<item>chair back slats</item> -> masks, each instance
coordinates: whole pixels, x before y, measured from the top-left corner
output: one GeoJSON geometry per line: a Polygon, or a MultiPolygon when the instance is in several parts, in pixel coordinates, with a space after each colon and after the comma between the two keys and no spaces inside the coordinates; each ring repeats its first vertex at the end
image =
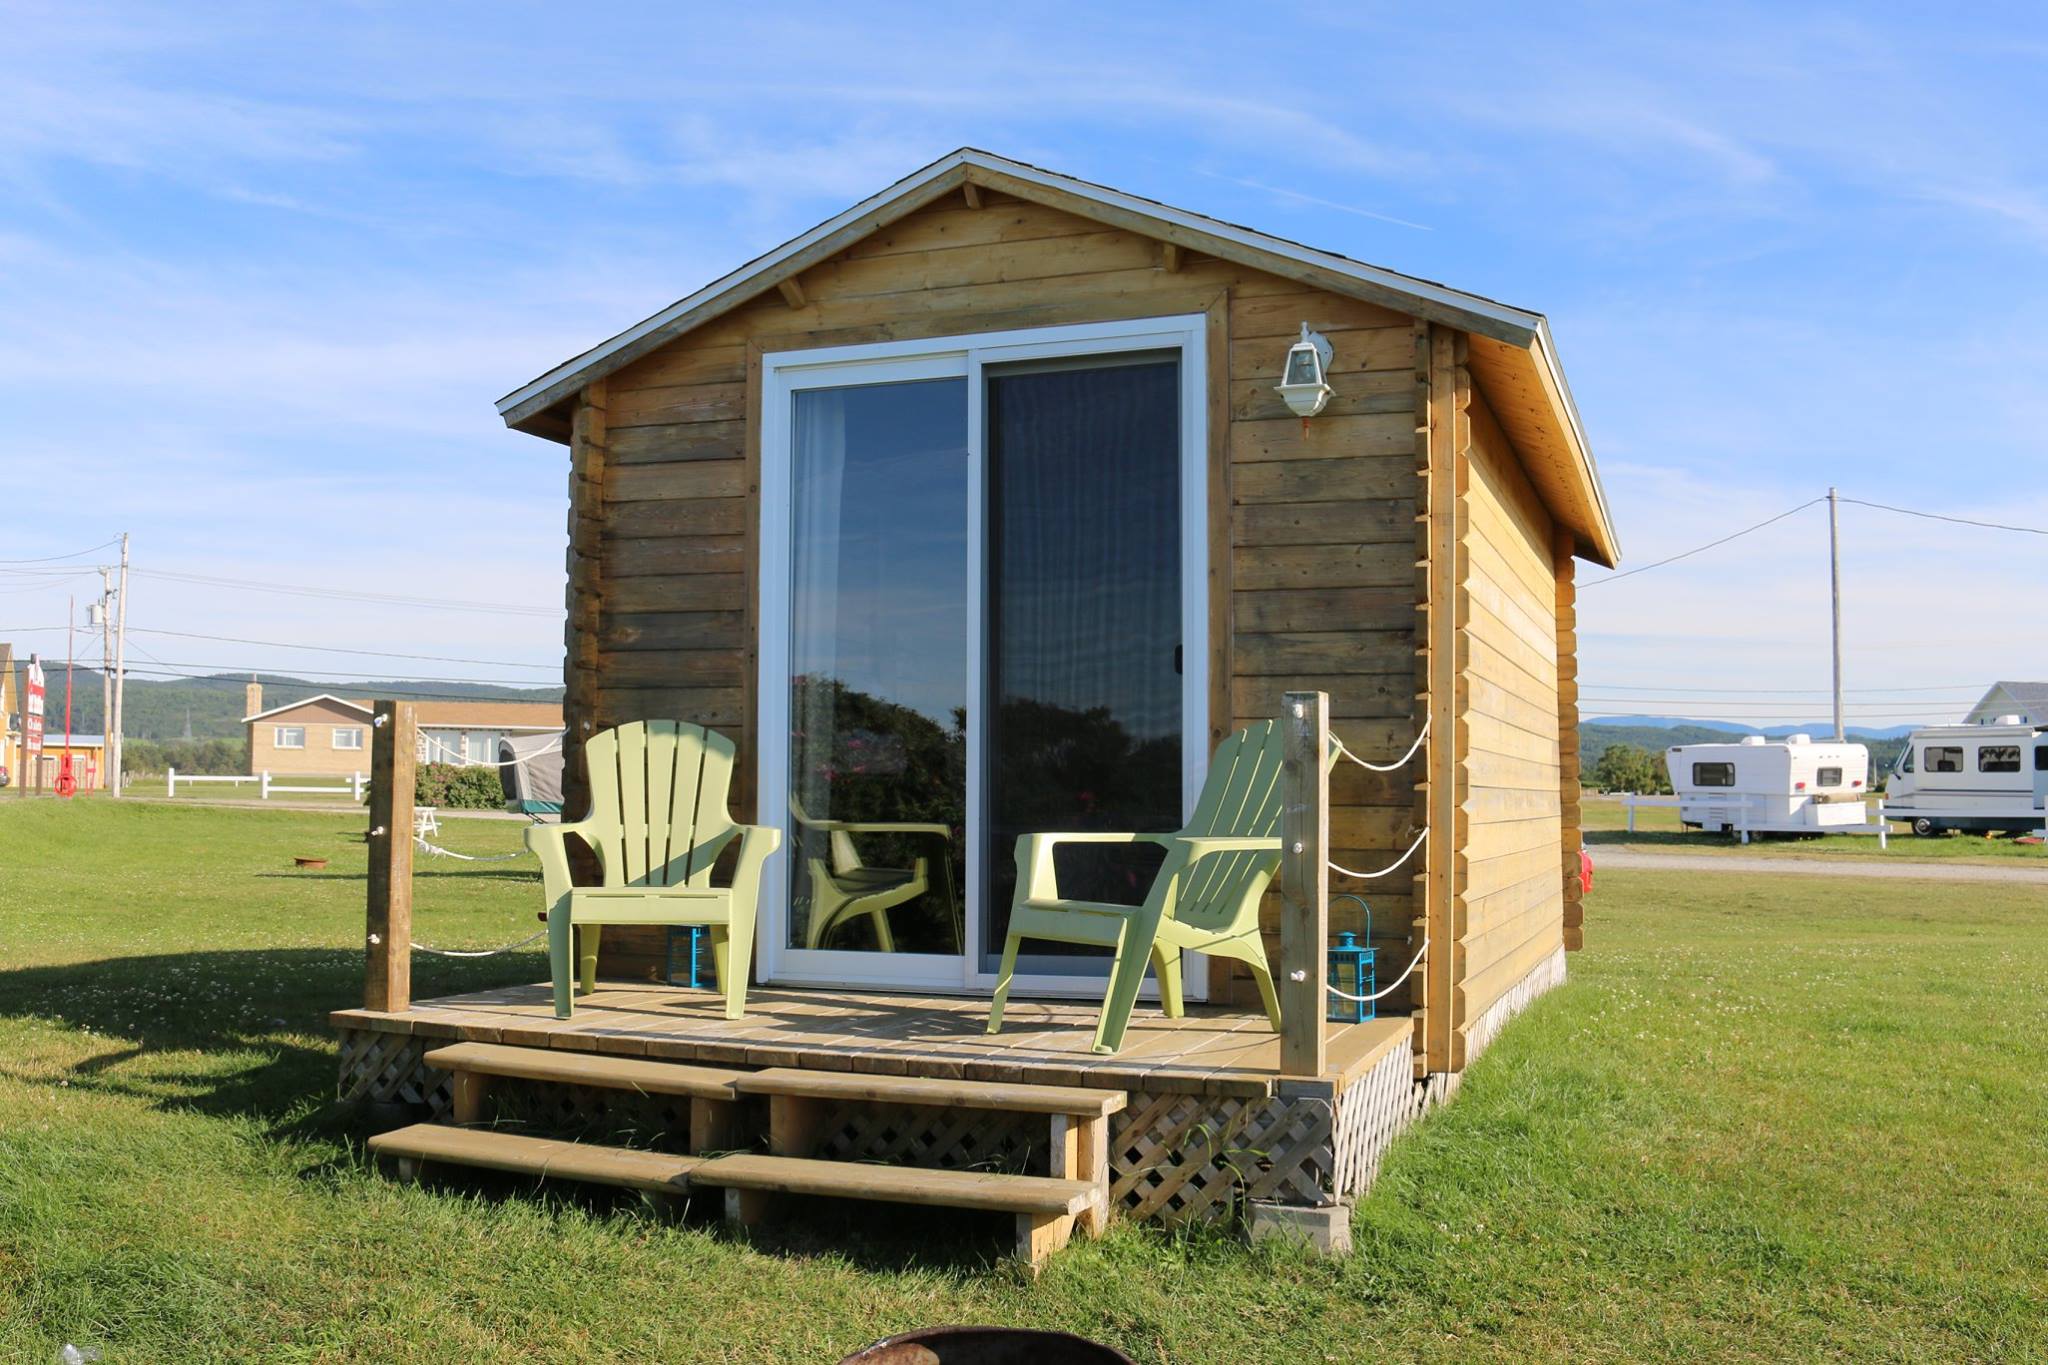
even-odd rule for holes
{"type": "MultiPolygon", "coordinates": [[[[1215,751],[1194,818],[1184,832],[1192,836],[1241,837],[1270,837],[1278,831],[1281,820],[1283,740],[1276,722],[1265,721],[1230,736],[1215,751]]],[[[1276,861],[1271,853],[1239,852],[1212,855],[1182,874],[1174,917],[1194,927],[1217,929],[1234,921],[1263,889],[1263,875],[1276,861]]]]}
{"type": "Polygon", "coordinates": [[[738,832],[729,815],[728,799],[735,754],[733,744],[723,736],[695,725],[671,721],[632,721],[591,735],[584,746],[590,780],[591,822],[606,886],[708,886],[719,854],[738,832]]]}

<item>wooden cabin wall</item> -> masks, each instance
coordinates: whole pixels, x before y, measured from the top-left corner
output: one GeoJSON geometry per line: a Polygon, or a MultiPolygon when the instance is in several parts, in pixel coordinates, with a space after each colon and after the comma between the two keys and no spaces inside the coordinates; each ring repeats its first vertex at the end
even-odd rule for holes
{"type": "MultiPolygon", "coordinates": [[[[1236,727],[1277,714],[1281,692],[1311,686],[1331,693],[1335,732],[1362,755],[1398,757],[1421,723],[1415,683],[1415,404],[1413,320],[1403,315],[1222,261],[1165,251],[1158,242],[984,188],[979,209],[952,195],[884,228],[799,277],[620,370],[588,398],[572,483],[569,717],[572,732],[638,718],[685,717],[727,732],[740,747],[738,813],[753,816],[758,458],[754,427],[763,352],[1192,312],[1209,315],[1212,744],[1236,727]],[[1303,320],[1329,337],[1335,350],[1330,407],[1305,427],[1271,391],[1303,320]]],[[[1339,862],[1380,867],[1412,838],[1416,811],[1411,773],[1371,775],[1347,763],[1335,775],[1331,834],[1339,862]]],[[[1383,962],[1406,964],[1414,902],[1405,878],[1368,886],[1383,962]]],[[[603,971],[638,978],[659,971],[661,931],[607,930],[603,971]]],[[[1332,929],[1360,928],[1357,907],[1338,900],[1332,929]]],[[[1226,999],[1249,998],[1248,987],[1219,977],[1211,987],[1226,999]]],[[[1277,959],[1277,905],[1269,901],[1265,928],[1277,959]]]]}
{"type": "Polygon", "coordinates": [[[1557,539],[1552,521],[1481,393],[1472,392],[1469,411],[1467,526],[1460,549],[1460,620],[1464,622],[1463,699],[1459,714],[1464,868],[1456,918],[1455,996],[1450,1070],[1463,1068],[1465,1033],[1487,1009],[1562,944],[1563,906],[1559,859],[1562,830],[1557,539]]]}

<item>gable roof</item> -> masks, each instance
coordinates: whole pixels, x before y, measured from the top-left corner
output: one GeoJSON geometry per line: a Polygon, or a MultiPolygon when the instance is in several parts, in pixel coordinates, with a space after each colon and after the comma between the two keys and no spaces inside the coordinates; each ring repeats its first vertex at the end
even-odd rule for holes
{"type": "MultiPolygon", "coordinates": [[[[415,722],[418,726],[523,729],[557,729],[564,724],[561,702],[523,702],[484,698],[471,700],[422,701],[414,703],[415,722]]],[[[332,694],[317,694],[243,717],[243,723],[255,722],[324,701],[372,717],[374,710],[371,700],[343,698],[332,694]]]]}
{"type": "Polygon", "coordinates": [[[1580,553],[1612,568],[1620,550],[1596,467],[1543,315],[1344,256],[971,148],[958,149],[511,392],[495,405],[508,427],[565,442],[568,426],[558,409],[585,387],[838,253],[843,249],[967,184],[983,186],[1087,218],[1462,330],[1471,337],[1470,367],[1553,510],[1574,533],[1580,553]],[[1567,492],[1574,507],[1557,506],[1567,492]]]}
{"type": "Polygon", "coordinates": [[[280,705],[243,717],[241,723],[248,723],[271,717],[281,713],[323,701],[361,712],[365,716],[373,715],[373,709],[367,704],[329,694],[319,694],[280,705]]]}
{"type": "Polygon", "coordinates": [[[1996,707],[1994,696],[2001,692],[2012,702],[2024,708],[2031,714],[2048,715],[2048,681],[2026,681],[2000,680],[1993,685],[1973,708],[1973,712],[1996,707]]]}

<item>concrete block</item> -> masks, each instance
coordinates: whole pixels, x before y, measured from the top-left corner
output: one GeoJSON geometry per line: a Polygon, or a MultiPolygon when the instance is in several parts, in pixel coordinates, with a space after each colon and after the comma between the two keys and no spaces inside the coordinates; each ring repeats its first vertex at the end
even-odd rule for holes
{"type": "Polygon", "coordinates": [[[1253,1243],[1275,1238],[1296,1242],[1324,1256],[1347,1256],[1352,1252],[1351,1219],[1354,1204],[1346,1199],[1330,1205],[1305,1206],[1255,1200],[1250,1202],[1249,1235],[1253,1243]]]}

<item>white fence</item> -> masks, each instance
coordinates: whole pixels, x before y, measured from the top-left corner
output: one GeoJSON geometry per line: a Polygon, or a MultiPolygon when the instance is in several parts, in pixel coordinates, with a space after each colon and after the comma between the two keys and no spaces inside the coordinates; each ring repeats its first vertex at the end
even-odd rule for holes
{"type": "Polygon", "coordinates": [[[368,776],[360,771],[335,780],[346,785],[329,786],[285,785],[276,781],[268,770],[252,775],[180,775],[171,767],[167,777],[167,796],[175,797],[180,782],[189,785],[209,783],[240,784],[254,782],[259,784],[259,799],[268,800],[274,794],[322,794],[345,795],[358,802],[362,801],[369,784],[368,776]]]}
{"type": "MultiPolygon", "coordinates": [[[[1725,822],[1745,845],[1751,841],[1752,829],[1751,810],[1753,801],[1760,804],[1763,799],[1731,794],[1713,798],[1707,812],[1710,818],[1725,822]]],[[[1816,827],[1813,832],[1821,833],[1876,834],[1881,850],[1888,849],[1888,822],[1885,816],[1882,796],[1874,797],[1876,808],[1875,817],[1862,825],[1848,826],[1816,827]]],[[[1636,833],[1636,811],[1638,807],[1677,808],[1683,800],[1677,796],[1653,796],[1625,792],[1620,794],[1626,813],[1626,828],[1628,833],[1636,833]]]]}

